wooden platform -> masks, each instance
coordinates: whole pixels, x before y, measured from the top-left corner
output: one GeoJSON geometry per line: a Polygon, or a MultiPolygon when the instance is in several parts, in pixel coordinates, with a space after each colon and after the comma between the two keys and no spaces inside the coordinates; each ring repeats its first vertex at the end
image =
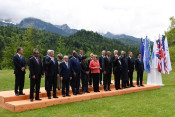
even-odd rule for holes
{"type": "MultiPolygon", "coordinates": [[[[57,96],[60,98],[54,99],[56,98],[49,99],[47,98],[47,94],[44,88],[41,88],[40,98],[43,100],[39,101],[36,101],[30,102],[29,95],[29,89],[25,89],[24,92],[26,95],[15,96],[14,92],[13,90],[9,91],[4,91],[0,92],[0,106],[4,108],[13,112],[18,112],[25,111],[33,109],[41,108],[54,105],[66,103],[75,102],[79,101],[88,100],[96,98],[111,96],[124,94],[129,93],[138,92],[147,90],[151,90],[160,88],[160,86],[150,85],[144,85],[144,87],[136,87],[128,88],[120,90],[115,90],[114,85],[113,83],[111,86],[111,91],[105,91],[103,90],[103,86],[100,86],[100,92],[95,92],[91,91],[94,89],[91,87],[89,87],[89,91],[92,93],[87,93],[80,95],[76,95],[78,96],[71,95],[71,97],[62,97],[61,92],[62,91],[57,91],[57,96]]],[[[72,92],[70,89],[70,94],[72,94],[72,92]]],[[[134,86],[136,83],[137,82],[134,82],[134,86]]],[[[80,90],[81,92],[81,89],[80,90]]]]}

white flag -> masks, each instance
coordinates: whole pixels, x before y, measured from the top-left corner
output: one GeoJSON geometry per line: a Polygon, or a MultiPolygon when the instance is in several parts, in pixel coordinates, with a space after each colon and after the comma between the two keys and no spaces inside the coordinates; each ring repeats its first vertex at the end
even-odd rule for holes
{"type": "Polygon", "coordinates": [[[169,75],[169,73],[172,69],[170,58],[168,45],[167,36],[165,39],[165,49],[167,62],[168,73],[169,75]]]}

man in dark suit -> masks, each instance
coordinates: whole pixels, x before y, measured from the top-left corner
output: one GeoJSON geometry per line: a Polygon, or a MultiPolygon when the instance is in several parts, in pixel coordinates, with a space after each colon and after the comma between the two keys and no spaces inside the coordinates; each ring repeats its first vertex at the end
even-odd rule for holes
{"type": "MultiPolygon", "coordinates": [[[[45,74],[45,89],[47,92],[48,85],[47,87],[48,84],[47,78],[48,79],[47,77],[46,79],[46,60],[45,62],[46,58],[50,57],[49,56],[48,53],[52,50],[48,50],[47,53],[47,55],[43,57],[43,70],[45,74]]],[[[52,90],[52,87],[50,87],[50,90],[52,90]]]]}
{"type": "Polygon", "coordinates": [[[90,93],[88,90],[88,80],[89,76],[88,78],[89,74],[89,68],[86,58],[86,56],[82,56],[81,67],[81,71],[82,85],[82,92],[85,93],[85,92],[90,93]]]}
{"type": "Polygon", "coordinates": [[[137,85],[138,87],[143,86],[144,86],[142,82],[143,80],[144,64],[143,61],[141,58],[141,52],[140,54],[139,52],[138,57],[135,61],[135,69],[137,73],[137,85]],[[139,86],[139,82],[140,80],[140,84],[139,86]]]}
{"type": "Polygon", "coordinates": [[[57,76],[59,76],[58,64],[57,60],[54,56],[54,52],[52,49],[49,53],[49,57],[47,57],[45,61],[46,67],[46,76],[48,85],[47,92],[48,99],[51,99],[50,87],[53,85],[53,98],[58,98],[56,95],[57,80],[57,76]]]}
{"type": "MultiPolygon", "coordinates": [[[[134,65],[134,59],[132,57],[132,52],[130,50],[128,60],[128,71],[129,69],[128,76],[130,81],[129,85],[130,83],[130,87],[135,87],[133,84],[133,79],[134,65]]],[[[128,82],[129,82],[129,81],[128,80],[128,82]]]]}
{"type": "Polygon", "coordinates": [[[116,90],[121,89],[120,86],[120,79],[122,72],[122,66],[121,62],[120,57],[117,56],[119,55],[115,55],[115,59],[113,61],[113,70],[114,68],[113,73],[115,77],[115,86],[116,90]]]}
{"type": "Polygon", "coordinates": [[[39,97],[39,93],[40,87],[41,75],[43,78],[44,73],[43,72],[41,60],[39,56],[39,52],[38,49],[34,49],[33,54],[34,54],[33,57],[31,57],[29,61],[30,61],[30,67],[29,65],[30,74],[30,99],[33,103],[33,99],[34,87],[36,84],[36,93],[35,100],[41,100],[39,97]]]}
{"type": "Polygon", "coordinates": [[[79,50],[79,53],[78,58],[80,62],[82,61],[83,51],[84,50],[79,50]]]}
{"type": "Polygon", "coordinates": [[[60,63],[60,75],[62,82],[62,95],[63,97],[68,96],[70,97],[72,95],[69,95],[69,88],[70,80],[72,80],[71,71],[70,70],[70,66],[68,60],[68,56],[64,56],[64,62],[60,63]],[[65,87],[66,89],[66,96],[65,93],[65,87]]]}
{"type": "Polygon", "coordinates": [[[128,88],[129,87],[128,80],[128,58],[126,58],[126,52],[123,52],[123,56],[121,56],[122,70],[122,88],[128,88]]]}
{"type": "Polygon", "coordinates": [[[104,57],[102,66],[103,70],[104,74],[103,72],[104,76],[104,90],[107,91],[111,91],[110,87],[111,81],[112,68],[112,64],[113,62],[111,56],[111,52],[109,51],[107,51],[107,53],[106,57],[104,57]],[[109,89],[106,89],[107,88],[109,89]]]}
{"type": "Polygon", "coordinates": [[[71,81],[73,95],[82,94],[79,92],[80,80],[80,76],[81,68],[80,63],[77,57],[78,57],[78,55],[75,51],[73,54],[73,57],[69,60],[71,72],[73,73],[71,73],[72,75],[72,83],[71,81]]]}
{"type": "MultiPolygon", "coordinates": [[[[89,86],[93,87],[92,86],[92,80],[91,69],[89,72],[89,86]]],[[[88,66],[90,65],[91,60],[93,60],[93,53],[90,54],[90,59],[87,60],[88,66]]]]}
{"type": "MultiPolygon", "coordinates": [[[[100,67],[102,68],[103,57],[104,58],[105,57],[105,53],[106,53],[104,49],[102,52],[102,54],[99,58],[100,67]]],[[[101,86],[102,86],[102,78],[103,70],[100,70],[100,76],[99,80],[101,81],[99,81],[101,86]]],[[[104,76],[103,78],[103,83],[104,81],[104,76]]]]}
{"type": "MultiPolygon", "coordinates": [[[[115,55],[119,56],[118,55],[118,50],[114,50],[114,56],[112,57],[112,61],[116,60],[115,59],[115,55]]],[[[115,81],[115,75],[113,74],[114,81],[115,81]]],[[[113,67],[113,72],[114,74],[114,65],[113,67]]]]}
{"type": "Polygon", "coordinates": [[[17,53],[18,54],[14,55],[13,59],[14,65],[15,82],[15,95],[17,96],[22,95],[26,95],[23,93],[24,83],[25,75],[26,63],[25,58],[22,56],[23,50],[20,46],[18,49],[17,47],[17,53]]]}

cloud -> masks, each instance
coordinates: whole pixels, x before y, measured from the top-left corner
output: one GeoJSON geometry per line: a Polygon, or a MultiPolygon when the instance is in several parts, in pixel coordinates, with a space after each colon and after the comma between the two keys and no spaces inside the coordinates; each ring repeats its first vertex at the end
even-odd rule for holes
{"type": "Polygon", "coordinates": [[[68,24],[71,28],[92,30],[94,31],[101,32],[105,33],[109,31],[115,34],[127,34],[132,35],[136,37],[144,37],[147,35],[152,40],[160,34],[164,34],[164,31],[166,31],[170,23],[169,18],[174,15],[175,8],[173,5],[173,0],[121,0],[63,0],[7,0],[0,0],[0,19],[5,18],[11,18],[18,22],[22,19],[26,17],[34,17],[39,18],[45,21],[60,25],[61,24],[68,24]]]}

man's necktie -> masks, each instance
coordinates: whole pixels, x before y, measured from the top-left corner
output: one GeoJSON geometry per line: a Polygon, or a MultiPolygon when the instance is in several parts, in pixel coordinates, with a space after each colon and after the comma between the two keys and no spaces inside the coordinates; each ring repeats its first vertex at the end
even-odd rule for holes
{"type": "Polygon", "coordinates": [[[36,60],[39,65],[39,61],[37,57],[36,60]]]}
{"type": "Polygon", "coordinates": [[[54,57],[53,59],[53,63],[55,64],[54,57]]]}

